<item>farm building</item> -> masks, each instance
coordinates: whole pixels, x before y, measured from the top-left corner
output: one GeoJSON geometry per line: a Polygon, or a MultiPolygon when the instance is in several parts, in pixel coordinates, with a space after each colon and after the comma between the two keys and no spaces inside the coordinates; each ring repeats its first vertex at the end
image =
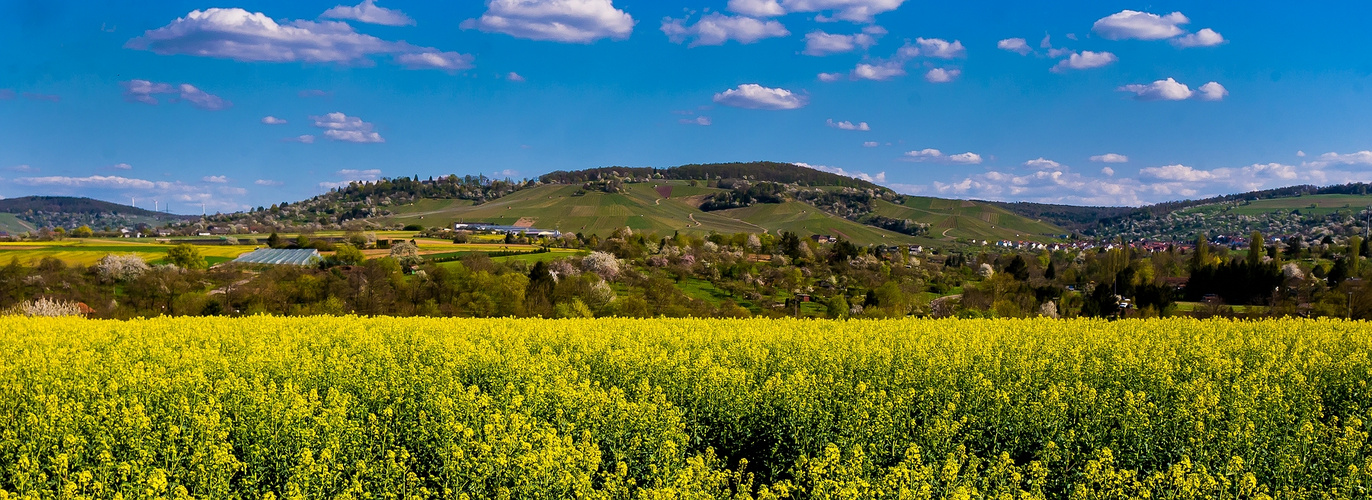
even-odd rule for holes
{"type": "Polygon", "coordinates": [[[237,257],[233,262],[243,264],[286,265],[311,266],[320,262],[323,258],[317,249],[275,249],[265,248],[255,250],[237,257]]]}

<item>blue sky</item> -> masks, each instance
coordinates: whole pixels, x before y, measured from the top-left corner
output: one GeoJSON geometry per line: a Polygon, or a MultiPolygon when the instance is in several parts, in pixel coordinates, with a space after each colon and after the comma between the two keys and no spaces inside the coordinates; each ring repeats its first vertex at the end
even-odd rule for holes
{"type": "Polygon", "coordinates": [[[178,212],[230,211],[312,196],[346,181],[413,175],[480,174],[521,178],[556,170],[616,165],[665,167],[688,163],[763,160],[786,161],[872,179],[906,193],[948,197],[1088,204],[1131,205],[1305,183],[1328,184],[1372,180],[1372,33],[1360,24],[1372,11],[1366,1],[1299,6],[1286,2],[919,2],[900,0],[542,0],[325,2],[72,1],[0,0],[0,197],[40,194],[81,195],[150,207],[154,199],[178,212]]]}

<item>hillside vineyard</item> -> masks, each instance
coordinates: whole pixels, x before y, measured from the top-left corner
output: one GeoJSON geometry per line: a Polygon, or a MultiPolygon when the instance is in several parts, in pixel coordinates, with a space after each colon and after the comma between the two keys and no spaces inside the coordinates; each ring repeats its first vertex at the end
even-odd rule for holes
{"type": "Polygon", "coordinates": [[[122,321],[4,318],[0,336],[0,492],[2,498],[781,498],[1348,498],[1366,496],[1372,481],[1367,423],[1372,327],[1360,322],[1281,320],[1254,322],[1164,320],[976,320],[810,321],[786,320],[462,320],[338,317],[258,318],[189,318],[122,321]]]}

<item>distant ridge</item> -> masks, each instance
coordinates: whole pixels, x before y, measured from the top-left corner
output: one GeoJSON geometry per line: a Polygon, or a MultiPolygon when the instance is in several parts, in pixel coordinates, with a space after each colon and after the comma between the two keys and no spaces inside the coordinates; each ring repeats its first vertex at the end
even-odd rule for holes
{"type": "Polygon", "coordinates": [[[85,197],[41,196],[26,196],[16,198],[0,199],[0,212],[19,214],[35,212],[74,214],[112,214],[163,219],[187,219],[195,217],[154,211],[85,197]]]}

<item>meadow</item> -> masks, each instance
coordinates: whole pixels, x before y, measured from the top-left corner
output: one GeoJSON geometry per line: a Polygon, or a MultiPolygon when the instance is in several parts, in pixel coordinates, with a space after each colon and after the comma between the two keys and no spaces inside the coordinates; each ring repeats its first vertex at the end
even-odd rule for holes
{"type": "Polygon", "coordinates": [[[963,320],[817,321],[789,320],[473,320],[337,317],[164,318],[126,321],[10,317],[0,325],[0,498],[1190,498],[1346,498],[1367,496],[1372,464],[1367,430],[1370,328],[1362,322],[1287,320],[1248,322],[1186,320],[963,320]]]}

